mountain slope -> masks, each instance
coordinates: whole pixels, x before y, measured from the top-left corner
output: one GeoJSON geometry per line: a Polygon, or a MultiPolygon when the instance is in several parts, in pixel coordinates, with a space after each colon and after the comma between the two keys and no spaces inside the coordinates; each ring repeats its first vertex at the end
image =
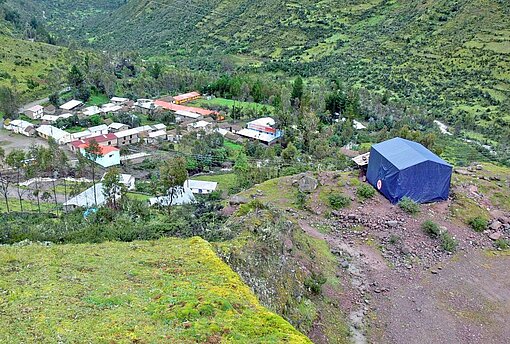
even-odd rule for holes
{"type": "Polygon", "coordinates": [[[497,0],[410,0],[399,0],[285,1],[267,0],[262,2],[250,0],[225,1],[221,0],[198,1],[166,0],[132,0],[105,17],[94,30],[82,30],[79,35],[97,47],[116,49],[139,49],[144,55],[164,54],[177,61],[200,68],[217,68],[221,60],[230,55],[234,61],[245,65],[264,66],[264,71],[281,71],[308,76],[333,76],[381,93],[389,90],[401,100],[426,107],[453,124],[459,122],[492,136],[494,124],[502,128],[510,124],[510,49],[510,2],[497,0]]]}

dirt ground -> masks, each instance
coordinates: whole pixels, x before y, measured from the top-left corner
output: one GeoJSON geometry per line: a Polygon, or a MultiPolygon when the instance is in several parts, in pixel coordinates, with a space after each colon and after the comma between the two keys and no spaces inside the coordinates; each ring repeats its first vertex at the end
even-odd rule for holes
{"type": "Polygon", "coordinates": [[[28,137],[10,132],[4,129],[0,129],[0,146],[2,146],[7,154],[11,152],[12,150],[17,149],[28,149],[32,144],[41,145],[47,147],[47,142],[44,140],[36,136],[28,137]]]}
{"type": "Polygon", "coordinates": [[[510,336],[510,327],[506,326],[510,318],[510,281],[507,274],[510,267],[510,255],[495,255],[480,251],[475,251],[468,254],[456,256],[445,264],[442,268],[419,274],[410,282],[393,285],[391,291],[385,294],[375,295],[377,317],[372,326],[372,343],[507,343],[510,336]]]}
{"type": "MultiPolygon", "coordinates": [[[[392,205],[379,194],[362,204],[355,200],[354,187],[332,174],[324,174],[319,177],[321,187],[309,197],[308,209],[297,211],[293,215],[305,233],[315,238],[325,240],[339,259],[339,278],[349,280],[340,304],[350,319],[352,339],[355,344],[374,343],[508,343],[510,336],[510,280],[507,275],[510,268],[510,251],[496,252],[487,233],[476,233],[468,226],[451,218],[453,200],[421,206],[420,214],[412,216],[405,213],[397,206],[392,205]],[[430,237],[422,231],[421,224],[429,218],[453,235],[458,243],[458,248],[454,254],[442,250],[438,240],[430,237]],[[336,189],[343,184],[342,191],[353,200],[352,206],[329,215],[330,210],[320,197],[321,190],[336,189]]],[[[479,204],[495,209],[485,196],[479,204]]],[[[508,211],[501,211],[507,216],[508,211]]]]}

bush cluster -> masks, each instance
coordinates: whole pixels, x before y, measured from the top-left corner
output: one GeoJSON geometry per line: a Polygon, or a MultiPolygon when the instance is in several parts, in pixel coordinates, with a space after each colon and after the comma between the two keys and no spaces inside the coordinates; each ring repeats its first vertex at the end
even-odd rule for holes
{"type": "Polygon", "coordinates": [[[407,213],[410,214],[415,214],[419,213],[420,209],[419,204],[414,201],[410,198],[406,196],[405,196],[398,202],[398,206],[407,213]]]}
{"type": "Polygon", "coordinates": [[[455,239],[448,231],[443,231],[440,235],[441,246],[444,250],[449,252],[453,252],[457,249],[458,243],[455,239]]]}
{"type": "Polygon", "coordinates": [[[473,229],[474,231],[478,232],[482,232],[487,228],[488,224],[488,220],[480,216],[478,216],[470,220],[469,224],[473,229]]]}
{"type": "Polygon", "coordinates": [[[375,190],[371,185],[367,184],[363,184],[359,186],[356,191],[357,196],[362,200],[364,200],[372,198],[375,194],[375,190]]]}
{"type": "Polygon", "coordinates": [[[345,195],[340,193],[335,193],[337,194],[332,194],[328,196],[328,200],[331,207],[336,210],[347,207],[349,206],[351,202],[350,198],[345,195]]]}
{"type": "Polygon", "coordinates": [[[434,222],[430,220],[426,220],[426,221],[422,223],[422,228],[426,234],[433,238],[436,238],[440,236],[441,232],[439,226],[434,222]]]}

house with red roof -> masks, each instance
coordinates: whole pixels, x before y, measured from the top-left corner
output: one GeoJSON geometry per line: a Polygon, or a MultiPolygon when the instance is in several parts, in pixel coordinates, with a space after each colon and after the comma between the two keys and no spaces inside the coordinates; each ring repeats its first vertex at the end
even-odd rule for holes
{"type": "Polygon", "coordinates": [[[197,114],[204,116],[210,116],[219,114],[215,111],[194,107],[190,107],[172,103],[161,100],[157,100],[154,102],[155,106],[159,106],[165,109],[175,112],[179,111],[184,112],[189,112],[197,114]]]}
{"type": "Polygon", "coordinates": [[[74,152],[78,151],[81,145],[87,145],[93,140],[94,140],[101,146],[117,146],[117,136],[113,133],[109,133],[107,134],[98,135],[94,136],[80,139],[70,142],[68,146],[70,150],[74,152]]]}
{"type": "MultiPolygon", "coordinates": [[[[91,159],[101,166],[105,168],[113,166],[120,165],[120,149],[112,146],[100,146],[101,155],[95,159],[91,159]]],[[[80,153],[84,156],[90,159],[91,158],[87,156],[85,148],[88,147],[88,143],[86,144],[82,144],[78,146],[80,153]]]]}

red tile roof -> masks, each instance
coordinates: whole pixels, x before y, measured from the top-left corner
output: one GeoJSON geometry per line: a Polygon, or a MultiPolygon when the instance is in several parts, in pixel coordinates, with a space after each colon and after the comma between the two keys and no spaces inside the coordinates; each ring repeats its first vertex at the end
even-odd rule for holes
{"type": "MultiPolygon", "coordinates": [[[[101,153],[103,156],[111,152],[115,151],[119,151],[121,150],[117,148],[112,146],[99,146],[101,151],[101,153]]],[[[87,144],[82,144],[78,146],[78,148],[83,149],[84,149],[89,145],[87,144]]]]}
{"type": "Polygon", "coordinates": [[[189,93],[178,95],[173,97],[174,101],[182,101],[196,97],[200,97],[200,93],[196,92],[189,92],[189,93]]]}
{"type": "Polygon", "coordinates": [[[209,116],[215,114],[217,114],[217,112],[201,108],[184,106],[171,103],[160,100],[156,100],[154,105],[160,106],[166,109],[173,111],[180,111],[178,110],[191,112],[199,114],[203,116],[209,116]]]}
{"type": "Polygon", "coordinates": [[[108,141],[117,140],[117,136],[113,133],[109,133],[107,134],[99,135],[82,139],[73,141],[72,140],[71,145],[78,147],[81,145],[90,143],[93,139],[94,140],[98,143],[100,143],[108,141]]]}

